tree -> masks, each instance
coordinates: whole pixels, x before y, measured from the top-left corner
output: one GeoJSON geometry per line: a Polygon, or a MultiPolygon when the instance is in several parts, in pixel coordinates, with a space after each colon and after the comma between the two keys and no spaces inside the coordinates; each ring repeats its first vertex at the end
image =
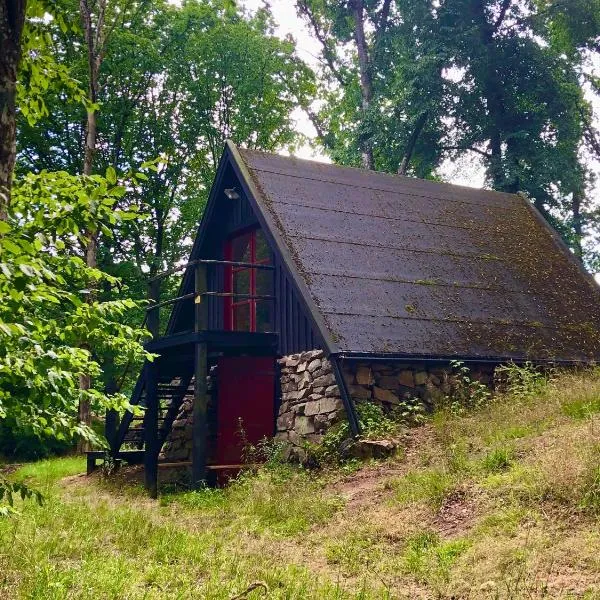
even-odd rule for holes
{"type": "Polygon", "coordinates": [[[21,58],[21,39],[25,22],[26,0],[0,0],[0,7],[0,71],[0,221],[6,220],[8,207],[10,203],[12,178],[16,154],[16,112],[17,74],[21,58]]]}
{"type": "MultiPolygon", "coordinates": [[[[162,156],[161,166],[146,179],[138,179],[132,192],[148,219],[140,222],[121,223],[106,248],[99,239],[99,261],[114,272],[127,273],[133,288],[147,270],[153,273],[184,257],[201,214],[225,140],[230,137],[244,146],[268,150],[292,146],[299,139],[291,113],[300,104],[306,104],[314,89],[312,74],[295,55],[293,42],[274,37],[269,13],[261,9],[251,18],[227,1],[187,1],[180,7],[157,0],[144,4],[145,11],[131,11],[132,18],[110,32],[99,74],[99,99],[101,107],[97,114],[98,141],[95,159],[99,171],[110,166],[121,173],[135,168],[144,161],[162,156]]],[[[44,123],[45,135],[23,123],[19,138],[19,169],[62,168],[76,174],[81,167],[80,152],[83,142],[80,109],[56,101],[44,123]]],[[[87,67],[76,53],[82,42],[78,35],[53,31],[59,53],[69,57],[75,75],[85,76],[87,67]]]]}
{"type": "MultiPolygon", "coordinates": [[[[106,237],[118,221],[139,217],[135,212],[122,209],[126,188],[118,183],[114,171],[107,171],[106,176],[71,175],[63,171],[21,175],[13,184],[10,152],[3,155],[4,191],[11,190],[10,203],[3,204],[3,217],[0,221],[0,426],[37,435],[63,439],[78,437],[100,441],[91,428],[79,421],[76,407],[82,398],[97,409],[123,409],[128,406],[126,398],[118,394],[107,394],[98,389],[79,390],[79,377],[85,373],[100,374],[100,367],[95,353],[107,349],[119,356],[121,361],[151,359],[141,344],[148,332],[123,325],[124,314],[138,305],[123,294],[124,290],[117,279],[85,264],[77,250],[86,230],[101,230],[106,237]],[[121,298],[116,300],[85,302],[89,289],[96,285],[120,287],[121,298]],[[83,349],[79,343],[83,336],[91,343],[83,349]]],[[[0,53],[0,73],[12,72],[15,56],[20,57],[24,46],[28,51],[17,79],[11,83],[9,102],[15,104],[21,99],[20,109],[32,125],[47,112],[42,93],[52,88],[51,80],[67,82],[67,88],[78,90],[77,84],[46,54],[45,37],[38,38],[37,25],[33,24],[14,45],[13,54],[0,53]]],[[[10,505],[15,492],[25,496],[36,495],[24,485],[10,483],[0,477],[0,500],[7,498],[10,505]]],[[[5,110],[2,115],[10,131],[15,131],[15,111],[5,110]]],[[[39,17],[40,6],[32,3],[35,16],[39,17]]],[[[70,99],[79,101],[82,95],[78,92],[70,99]]],[[[6,514],[6,507],[0,507],[0,514],[6,514]]],[[[61,26],[66,23],[59,14],[61,26]]]]}
{"type": "Polygon", "coordinates": [[[298,0],[298,8],[322,44],[323,73],[328,83],[324,107],[312,115],[322,142],[336,161],[372,167],[364,155],[365,148],[371,149],[374,168],[430,177],[444,160],[476,155],[485,171],[488,185],[497,190],[526,193],[551,223],[557,227],[579,256],[583,253],[581,239],[592,220],[588,190],[593,176],[581,155],[582,144],[594,145],[591,107],[583,92],[586,56],[597,51],[600,32],[599,7],[597,0],[564,3],[545,0],[449,0],[441,3],[428,0],[382,0],[363,2],[298,0]]]}

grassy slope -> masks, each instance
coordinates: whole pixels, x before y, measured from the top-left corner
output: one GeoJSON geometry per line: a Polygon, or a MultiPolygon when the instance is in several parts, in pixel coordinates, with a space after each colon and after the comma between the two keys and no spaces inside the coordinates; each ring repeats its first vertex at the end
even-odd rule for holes
{"type": "MultiPolygon", "coordinates": [[[[49,499],[42,509],[29,502],[19,506],[22,515],[0,521],[0,598],[196,598],[229,599],[258,579],[269,585],[269,598],[514,598],[569,597],[600,598],[600,422],[600,371],[576,376],[565,375],[531,397],[522,394],[499,400],[486,408],[460,416],[440,412],[426,425],[409,431],[404,454],[386,463],[367,465],[353,473],[307,474],[284,466],[246,477],[226,490],[164,495],[158,504],[146,499],[138,487],[75,476],[85,467],[80,459],[58,459],[27,465],[15,474],[43,488],[49,499]]],[[[250,599],[264,597],[259,589],[246,596],[250,599]]]]}

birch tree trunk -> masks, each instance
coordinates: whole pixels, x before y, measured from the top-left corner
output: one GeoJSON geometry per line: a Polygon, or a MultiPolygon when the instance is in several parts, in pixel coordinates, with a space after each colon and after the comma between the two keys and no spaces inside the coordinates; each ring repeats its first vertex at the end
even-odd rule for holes
{"type": "Polygon", "coordinates": [[[11,194],[12,179],[16,156],[16,86],[18,69],[21,57],[21,38],[25,20],[26,6],[26,0],[0,0],[0,220],[6,220],[11,194]]]}

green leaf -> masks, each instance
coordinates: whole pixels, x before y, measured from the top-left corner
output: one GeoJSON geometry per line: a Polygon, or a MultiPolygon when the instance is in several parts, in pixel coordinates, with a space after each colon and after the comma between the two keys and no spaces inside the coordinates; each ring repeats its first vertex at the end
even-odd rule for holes
{"type": "Polygon", "coordinates": [[[111,166],[109,166],[106,170],[106,172],[105,177],[109,184],[114,185],[115,185],[117,181],[117,177],[115,169],[111,166]]]}

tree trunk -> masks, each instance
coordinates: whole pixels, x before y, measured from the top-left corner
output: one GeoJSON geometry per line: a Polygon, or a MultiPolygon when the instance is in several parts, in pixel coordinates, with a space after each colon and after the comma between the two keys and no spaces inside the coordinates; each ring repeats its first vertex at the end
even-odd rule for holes
{"type": "MultiPolygon", "coordinates": [[[[363,121],[369,118],[369,110],[371,105],[373,92],[372,87],[372,81],[369,60],[368,48],[364,28],[364,8],[362,0],[352,0],[351,7],[355,23],[354,37],[357,49],[359,68],[361,96],[362,100],[363,121]]],[[[362,161],[364,168],[372,170],[375,168],[372,145],[372,133],[369,126],[364,131],[360,142],[362,157],[362,161]]]]}
{"type": "MultiPolygon", "coordinates": [[[[97,266],[97,236],[96,232],[88,232],[88,242],[85,248],[85,256],[86,266],[94,268],[97,266]]],[[[82,397],[79,402],[78,413],[79,421],[90,427],[92,422],[91,415],[91,408],[89,400],[82,397]]],[[[88,374],[82,374],[79,379],[79,387],[82,392],[88,391],[91,387],[91,376],[88,374]]],[[[78,450],[81,454],[91,449],[88,441],[84,439],[80,438],[78,442],[78,450]]],[[[95,290],[91,289],[87,299],[89,303],[94,302],[95,290]]],[[[82,347],[87,350],[90,350],[89,344],[83,342],[82,347]]]]}
{"type": "MultiPolygon", "coordinates": [[[[80,16],[83,27],[88,61],[89,95],[89,101],[95,104],[98,99],[98,76],[101,63],[101,55],[99,48],[102,44],[102,32],[104,21],[105,2],[101,1],[98,8],[99,12],[95,32],[93,27],[91,10],[86,0],[80,0],[80,16]]],[[[83,169],[83,175],[91,175],[93,171],[94,156],[96,151],[97,135],[97,122],[96,113],[93,108],[88,108],[87,114],[83,169]]],[[[93,268],[97,267],[97,251],[98,233],[96,229],[87,230],[85,237],[87,241],[84,250],[86,266],[93,268]]],[[[91,427],[91,410],[88,399],[80,398],[78,415],[80,422],[91,427]]],[[[83,393],[91,388],[91,378],[89,374],[80,376],[79,387],[83,393]]],[[[81,438],[78,444],[78,451],[83,452],[89,450],[89,443],[81,438]]],[[[90,304],[95,301],[95,290],[91,289],[87,299],[90,304]]],[[[82,346],[86,348],[85,342],[82,346]]]]}
{"type": "Polygon", "coordinates": [[[25,20],[26,6],[26,0],[0,0],[0,220],[6,220],[8,208],[10,203],[12,180],[16,156],[16,86],[18,69],[21,57],[21,38],[25,20]]]}
{"type": "Polygon", "coordinates": [[[427,121],[429,111],[425,110],[418,118],[408,143],[403,157],[398,170],[398,174],[406,176],[407,172],[417,141],[427,121]]]}
{"type": "Polygon", "coordinates": [[[495,25],[488,22],[484,4],[479,0],[472,0],[471,7],[474,23],[479,29],[480,41],[485,51],[487,64],[486,74],[483,84],[483,93],[486,100],[488,115],[488,122],[487,127],[490,138],[490,147],[491,155],[488,162],[487,173],[494,190],[504,190],[506,179],[503,166],[502,128],[505,121],[505,111],[502,85],[498,73],[498,68],[494,40],[495,25]]]}

